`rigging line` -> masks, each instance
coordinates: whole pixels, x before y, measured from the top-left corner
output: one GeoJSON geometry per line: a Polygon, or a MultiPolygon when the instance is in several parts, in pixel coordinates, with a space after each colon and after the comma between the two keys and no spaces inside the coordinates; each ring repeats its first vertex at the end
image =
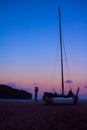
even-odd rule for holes
{"type": "MultiPolygon", "coordinates": [[[[72,80],[71,71],[70,71],[70,67],[69,68],[68,59],[67,59],[66,49],[65,50],[64,39],[63,39],[63,35],[62,35],[62,46],[64,47],[62,49],[63,49],[63,61],[65,61],[66,71],[67,72],[67,77],[69,79],[71,78],[72,80]]],[[[63,28],[61,33],[63,32],[63,28]]],[[[64,33],[63,33],[64,34],[64,33]]]]}
{"type": "MultiPolygon", "coordinates": [[[[72,78],[70,69],[67,57],[66,51],[64,43],[64,40],[63,43],[63,47],[65,58],[65,63],[67,71],[67,76],[68,80],[71,80],[72,81],[72,78]]],[[[71,84],[70,87],[71,89],[71,84]]],[[[74,82],[72,82],[72,83],[73,83],[74,82]]]]}
{"type": "Polygon", "coordinates": [[[70,76],[70,75],[69,71],[70,73],[69,68],[67,57],[65,48],[64,41],[63,43],[63,47],[65,59],[65,63],[67,71],[67,77],[69,80],[70,76]]]}
{"type": "Polygon", "coordinates": [[[65,50],[65,45],[64,46],[63,33],[62,32],[63,32],[63,29],[61,28],[61,17],[60,17],[60,8],[59,8],[59,19],[60,20],[59,23],[60,23],[60,26],[59,27],[60,27],[60,33],[61,35],[60,38],[62,38],[62,39],[59,40],[62,40],[61,42],[62,42],[62,49],[64,50],[62,52],[63,52],[63,55],[62,56],[63,59],[60,59],[63,60],[64,63],[64,59],[65,59],[66,70],[67,69],[67,77],[69,79],[71,75],[70,69],[69,69],[68,60],[67,60],[66,50],[65,50]],[[64,58],[65,57],[65,58],[64,58]]]}
{"type": "MultiPolygon", "coordinates": [[[[50,87],[52,83],[53,84],[53,88],[51,89],[55,89],[56,85],[56,81],[55,83],[54,79],[58,81],[57,75],[58,71],[57,72],[58,68],[57,68],[59,64],[57,58],[58,60],[58,48],[59,48],[57,43],[56,48],[56,52],[54,58],[53,69],[52,70],[51,81],[50,79],[51,83],[50,81],[50,87]]],[[[60,68],[60,67],[59,66],[59,68],[60,68]]]]}

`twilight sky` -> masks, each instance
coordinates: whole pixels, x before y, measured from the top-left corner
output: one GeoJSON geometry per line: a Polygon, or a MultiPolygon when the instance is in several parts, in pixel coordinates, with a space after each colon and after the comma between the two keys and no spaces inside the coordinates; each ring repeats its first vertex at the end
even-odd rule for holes
{"type": "MultiPolygon", "coordinates": [[[[32,92],[33,92],[35,82],[39,85],[40,93],[44,91],[44,90],[51,91],[55,90],[60,93],[61,89],[60,79],[60,58],[59,43],[59,39],[58,6],[60,6],[61,12],[62,31],[63,37],[63,42],[65,47],[69,69],[69,78],[67,79],[66,69],[65,72],[65,81],[69,79],[73,81],[72,90],[75,91],[79,85],[80,87],[80,97],[87,98],[87,68],[86,70],[87,62],[87,1],[85,0],[29,0],[0,0],[0,83],[5,83],[21,89],[23,88],[32,92]]],[[[65,84],[65,94],[69,89],[68,84],[65,84]]],[[[64,60],[64,64],[65,66],[66,57],[64,60]]]]}

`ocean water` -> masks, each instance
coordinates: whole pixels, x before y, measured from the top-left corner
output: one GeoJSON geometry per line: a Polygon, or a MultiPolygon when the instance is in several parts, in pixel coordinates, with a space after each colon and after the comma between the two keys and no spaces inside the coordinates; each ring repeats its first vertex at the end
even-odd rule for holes
{"type": "MultiPolygon", "coordinates": [[[[0,102],[4,101],[7,102],[5,101],[9,102],[7,101],[12,102],[35,102],[34,99],[29,100],[27,99],[28,100],[22,99],[0,99],[0,102]]],[[[73,100],[71,99],[66,99],[68,100],[60,98],[58,99],[57,100],[59,103],[62,102],[67,102],[65,101],[70,102],[73,100]]],[[[87,99],[79,99],[79,102],[87,102],[87,99]]],[[[39,102],[45,102],[40,98],[36,101],[39,102]]],[[[54,102],[56,102],[56,100],[55,98],[54,102]]]]}
{"type": "MultiPolygon", "coordinates": [[[[4,102],[8,101],[7,102],[9,101],[10,102],[35,102],[34,99],[29,99],[31,100],[25,99],[0,99],[0,102],[6,101],[4,102]]],[[[43,102],[42,99],[38,99],[38,102],[43,102]]]]}

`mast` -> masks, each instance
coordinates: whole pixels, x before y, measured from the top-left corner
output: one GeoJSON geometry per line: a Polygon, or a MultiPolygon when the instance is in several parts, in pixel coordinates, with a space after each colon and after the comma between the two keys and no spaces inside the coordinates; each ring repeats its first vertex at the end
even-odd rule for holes
{"type": "Polygon", "coordinates": [[[62,92],[62,96],[64,96],[64,78],[63,65],[63,48],[62,41],[62,37],[61,24],[61,20],[60,7],[58,7],[59,17],[59,26],[60,40],[60,50],[61,64],[61,78],[62,92]]]}

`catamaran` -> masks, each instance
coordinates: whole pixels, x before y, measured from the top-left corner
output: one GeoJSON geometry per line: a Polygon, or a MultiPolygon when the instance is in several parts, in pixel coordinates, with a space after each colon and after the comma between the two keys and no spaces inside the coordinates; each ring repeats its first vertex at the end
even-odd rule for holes
{"type": "Polygon", "coordinates": [[[60,95],[55,92],[55,93],[48,92],[44,92],[43,97],[43,101],[47,103],[53,104],[54,103],[54,99],[57,99],[62,98],[64,99],[69,98],[67,99],[72,98],[72,103],[74,104],[78,103],[78,97],[79,89],[80,89],[78,86],[76,93],[75,94],[73,93],[72,92],[71,88],[66,96],[64,93],[64,72],[63,57],[63,50],[62,35],[61,24],[61,20],[60,7],[58,7],[59,22],[59,31],[60,37],[59,35],[60,39],[60,54],[61,68],[61,82],[62,90],[62,94],[60,94],[60,95]]]}

